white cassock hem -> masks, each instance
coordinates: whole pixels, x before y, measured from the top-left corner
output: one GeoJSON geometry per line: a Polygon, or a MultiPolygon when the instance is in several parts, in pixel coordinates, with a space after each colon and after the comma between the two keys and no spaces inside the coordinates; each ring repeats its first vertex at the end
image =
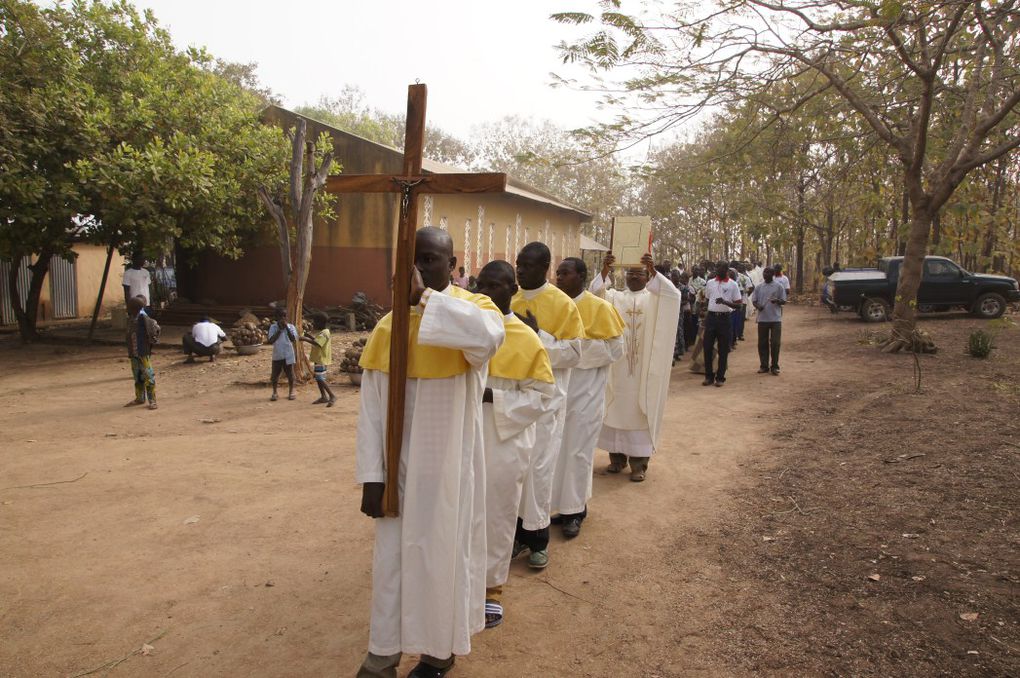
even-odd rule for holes
{"type": "Polygon", "coordinates": [[[611,453],[624,454],[631,457],[650,457],[654,452],[649,430],[627,430],[615,428],[604,424],[599,437],[598,447],[611,453]]]}

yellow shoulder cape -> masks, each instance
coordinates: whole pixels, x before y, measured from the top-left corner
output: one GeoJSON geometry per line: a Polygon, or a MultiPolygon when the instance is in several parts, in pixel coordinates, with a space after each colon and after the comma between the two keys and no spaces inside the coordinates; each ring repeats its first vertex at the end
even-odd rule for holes
{"type": "Polygon", "coordinates": [[[521,289],[511,300],[511,310],[524,317],[529,310],[536,318],[540,328],[558,340],[584,338],[585,334],[584,325],[579,312],[572,299],[556,287],[549,283],[542,292],[531,299],[526,299],[521,289]]]}
{"type": "Polygon", "coordinates": [[[603,340],[621,336],[624,332],[625,324],[614,305],[598,297],[586,290],[576,304],[585,328],[586,338],[596,340],[603,340]]]}
{"type": "MultiPolygon", "coordinates": [[[[408,345],[408,378],[427,379],[447,378],[466,373],[471,368],[460,350],[420,345],[417,340],[422,316],[416,309],[412,309],[409,322],[408,345]]],[[[380,371],[388,374],[392,315],[388,312],[378,323],[372,333],[363,351],[359,364],[363,369],[380,371]]],[[[498,309],[487,296],[470,293],[452,284],[446,291],[447,295],[468,300],[485,310],[500,313],[498,309]]]]}
{"type": "Polygon", "coordinates": [[[491,376],[515,380],[531,379],[548,383],[554,383],[550,360],[546,351],[536,333],[514,316],[504,316],[504,325],[506,336],[504,343],[489,362],[489,372],[491,376]]]}

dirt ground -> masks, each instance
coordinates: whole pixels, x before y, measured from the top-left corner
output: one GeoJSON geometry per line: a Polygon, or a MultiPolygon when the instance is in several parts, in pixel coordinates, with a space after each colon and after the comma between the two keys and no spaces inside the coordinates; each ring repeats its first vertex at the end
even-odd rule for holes
{"type": "MultiPolygon", "coordinates": [[[[912,356],[884,356],[868,343],[875,327],[810,306],[787,310],[781,376],[757,375],[753,327],[734,355],[725,389],[704,388],[682,361],[674,371],[662,443],[643,485],[598,472],[582,536],[569,543],[554,535],[549,569],[536,574],[515,561],[506,597],[507,617],[502,627],[477,635],[471,656],[458,660],[453,676],[503,678],[848,675],[1020,675],[1020,532],[1017,515],[1020,481],[1020,327],[1000,330],[992,358],[979,362],[963,354],[968,332],[987,323],[959,316],[923,320],[943,351],[920,359],[920,394],[912,356]]],[[[315,387],[301,387],[298,401],[268,402],[268,355],[188,365],[170,349],[155,354],[160,410],[123,409],[133,393],[123,349],[43,345],[24,349],[4,336],[0,351],[0,676],[352,676],[366,649],[372,522],[358,512],[360,493],[352,478],[358,390],[334,377],[340,400],[332,410],[312,405],[315,387]]]]}

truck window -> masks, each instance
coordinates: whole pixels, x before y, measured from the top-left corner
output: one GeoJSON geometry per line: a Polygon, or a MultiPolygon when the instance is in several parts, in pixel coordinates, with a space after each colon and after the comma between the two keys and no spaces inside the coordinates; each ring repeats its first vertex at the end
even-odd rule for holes
{"type": "Polygon", "coordinates": [[[952,263],[946,260],[936,259],[930,259],[925,261],[924,266],[924,277],[930,279],[952,279],[960,277],[959,269],[952,263]]]}

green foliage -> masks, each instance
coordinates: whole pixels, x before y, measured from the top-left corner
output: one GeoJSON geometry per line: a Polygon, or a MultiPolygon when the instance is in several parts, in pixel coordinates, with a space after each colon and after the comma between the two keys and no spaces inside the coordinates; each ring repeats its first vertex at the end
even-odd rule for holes
{"type": "Polygon", "coordinates": [[[206,248],[236,256],[245,238],[261,228],[263,218],[254,196],[256,184],[285,171],[286,147],[281,131],[261,124],[257,115],[263,103],[251,65],[228,64],[194,48],[180,53],[150,13],[140,14],[126,2],[77,2],[44,9],[24,0],[3,0],[0,9],[4,30],[0,35],[0,120],[4,172],[0,179],[1,255],[51,250],[67,252],[73,235],[125,249],[143,246],[153,255],[173,240],[186,248],[206,248]],[[73,216],[92,215],[82,226],[72,226],[73,216]]]}
{"type": "Polygon", "coordinates": [[[968,354],[975,358],[987,358],[994,347],[993,342],[993,338],[991,334],[980,329],[974,331],[969,335],[968,344],[968,354]]]}

